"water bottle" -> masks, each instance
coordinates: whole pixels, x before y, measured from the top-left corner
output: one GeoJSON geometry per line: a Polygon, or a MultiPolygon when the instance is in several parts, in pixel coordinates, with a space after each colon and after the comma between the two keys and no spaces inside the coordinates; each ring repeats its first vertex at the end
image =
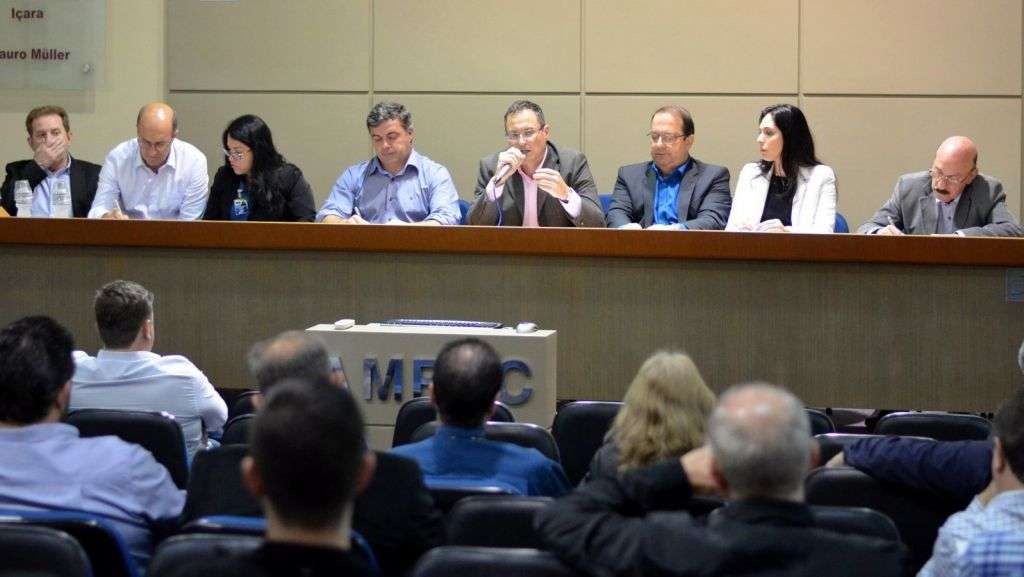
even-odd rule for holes
{"type": "Polygon", "coordinates": [[[17,217],[32,217],[31,211],[33,202],[33,192],[28,180],[18,180],[15,184],[15,198],[17,217]]]}
{"type": "Polygon", "coordinates": [[[68,182],[65,180],[57,180],[54,189],[52,199],[53,204],[51,218],[72,218],[72,210],[71,197],[68,182]]]}

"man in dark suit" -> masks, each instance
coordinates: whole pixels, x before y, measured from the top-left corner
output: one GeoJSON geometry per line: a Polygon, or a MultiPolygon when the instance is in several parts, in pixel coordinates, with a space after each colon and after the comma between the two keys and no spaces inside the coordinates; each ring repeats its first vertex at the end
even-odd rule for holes
{"type": "Polygon", "coordinates": [[[689,154],[694,142],[694,123],[690,112],[679,106],[669,105],[658,109],[652,116],[649,135],[652,161],[622,166],[619,171],[607,217],[609,228],[645,228],[667,230],[724,230],[729,215],[731,200],[729,186],[730,172],[724,167],[701,162],[689,154]]]}
{"type": "Polygon", "coordinates": [[[811,510],[803,502],[803,481],[810,464],[817,458],[817,445],[810,436],[808,421],[801,402],[785,390],[765,384],[737,386],[723,394],[708,423],[708,446],[620,478],[601,478],[580,488],[538,514],[536,524],[545,543],[567,562],[589,574],[702,576],[749,575],[799,577],[881,575],[900,575],[903,567],[899,543],[833,533],[816,527],[811,510]],[[667,503],[670,499],[710,491],[726,494],[730,500],[704,527],[683,511],[651,511],[653,503],[667,503]],[[647,511],[645,516],[626,516],[624,511],[647,511]]]}
{"type": "Polygon", "coordinates": [[[69,150],[72,139],[68,115],[64,109],[58,106],[42,106],[31,110],[26,118],[27,142],[33,153],[33,158],[6,164],[6,175],[0,193],[0,203],[11,216],[17,214],[14,193],[15,183],[20,180],[27,180],[34,193],[32,216],[47,217],[51,215],[52,201],[51,195],[57,181],[63,179],[68,180],[72,201],[72,214],[76,217],[85,217],[90,209],[96,190],[101,166],[71,157],[69,150]]]}
{"type": "Polygon", "coordinates": [[[862,234],[901,235],[1010,236],[1023,236],[1024,231],[1006,206],[1002,185],[997,179],[979,173],[977,167],[978,150],[974,142],[964,136],[954,136],[946,139],[938,149],[930,170],[901,176],[891,197],[870,220],[859,227],[857,232],[862,234]]]}
{"type": "Polygon", "coordinates": [[[597,189],[586,158],[581,152],[557,146],[549,140],[550,126],[546,123],[542,109],[533,102],[522,100],[511,103],[505,114],[505,134],[510,146],[505,151],[483,158],[480,162],[475,201],[469,211],[467,220],[469,224],[538,227],[605,227],[605,221],[597,195],[597,189]]]}

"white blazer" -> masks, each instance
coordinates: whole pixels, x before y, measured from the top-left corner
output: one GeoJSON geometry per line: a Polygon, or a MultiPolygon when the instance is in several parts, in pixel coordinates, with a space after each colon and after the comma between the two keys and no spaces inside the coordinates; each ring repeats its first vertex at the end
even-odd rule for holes
{"type": "MultiPolygon", "coordinates": [[[[800,168],[797,186],[793,199],[791,218],[791,226],[785,228],[791,232],[808,233],[834,233],[837,191],[834,170],[826,165],[800,168]]],[[[760,163],[748,163],[742,168],[738,178],[726,231],[734,231],[749,227],[755,227],[761,222],[771,177],[771,171],[766,175],[761,173],[760,163]]]]}

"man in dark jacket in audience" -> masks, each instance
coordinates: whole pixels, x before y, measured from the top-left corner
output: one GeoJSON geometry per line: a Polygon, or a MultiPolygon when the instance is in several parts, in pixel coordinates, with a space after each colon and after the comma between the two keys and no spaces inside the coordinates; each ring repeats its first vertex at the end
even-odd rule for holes
{"type": "Polygon", "coordinates": [[[624,477],[619,483],[603,478],[576,490],[538,515],[537,526],[543,540],[570,565],[592,573],[622,575],[745,575],[784,576],[899,575],[903,566],[899,543],[832,533],[816,527],[810,510],[803,502],[803,479],[818,450],[809,433],[809,425],[802,404],[788,392],[769,385],[755,384],[735,387],[723,395],[708,424],[708,446],[689,452],[679,460],[667,461],[624,477]],[[686,513],[648,510],[644,517],[626,517],[620,511],[662,500],[666,494],[686,496],[706,492],[724,492],[731,501],[704,527],[686,513]]]}

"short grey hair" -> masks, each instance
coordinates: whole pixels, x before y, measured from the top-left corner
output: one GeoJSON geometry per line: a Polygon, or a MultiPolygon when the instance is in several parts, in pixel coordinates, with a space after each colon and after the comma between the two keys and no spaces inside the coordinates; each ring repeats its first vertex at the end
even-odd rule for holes
{"type": "Polygon", "coordinates": [[[411,131],[413,127],[413,123],[411,114],[404,105],[396,102],[386,101],[375,104],[367,116],[366,123],[368,130],[378,126],[383,123],[390,120],[399,120],[403,127],[407,131],[411,131]]]}
{"type": "Polygon", "coordinates": [[[332,368],[327,350],[322,340],[303,331],[291,330],[255,344],[251,349],[248,356],[248,367],[261,392],[266,395],[275,384],[287,379],[297,379],[304,380],[317,384],[331,384],[332,368]]]}
{"type": "Polygon", "coordinates": [[[708,439],[713,454],[734,498],[758,497],[780,499],[791,499],[802,494],[804,479],[809,468],[812,443],[809,421],[802,403],[793,395],[780,387],[764,383],[753,383],[732,387],[723,394],[708,422],[708,439]]]}

